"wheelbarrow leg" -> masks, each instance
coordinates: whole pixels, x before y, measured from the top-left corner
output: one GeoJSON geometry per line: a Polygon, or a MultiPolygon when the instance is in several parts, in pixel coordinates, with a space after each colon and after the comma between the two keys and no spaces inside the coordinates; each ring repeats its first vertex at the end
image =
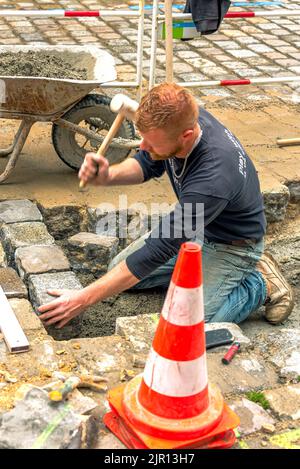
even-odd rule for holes
{"type": "Polygon", "coordinates": [[[22,130],[22,125],[23,121],[21,121],[21,123],[16,134],[15,135],[12,145],[5,149],[0,149],[0,159],[1,157],[5,157],[7,156],[13,152],[14,148],[22,130]]]}
{"type": "Polygon", "coordinates": [[[14,147],[12,152],[10,156],[4,171],[0,175],[0,184],[7,179],[13,170],[15,166],[19,156],[26,141],[27,137],[34,122],[34,121],[28,119],[24,119],[21,123],[17,134],[15,140],[13,147],[14,147]]]}

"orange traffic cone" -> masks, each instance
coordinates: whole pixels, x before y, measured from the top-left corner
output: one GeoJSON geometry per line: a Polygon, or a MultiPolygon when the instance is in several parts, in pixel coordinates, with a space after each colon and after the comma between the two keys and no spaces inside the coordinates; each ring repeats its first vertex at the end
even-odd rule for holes
{"type": "Polygon", "coordinates": [[[111,391],[108,398],[112,412],[105,415],[104,422],[118,437],[129,448],[171,449],[189,447],[213,448],[230,447],[235,441],[234,429],[239,423],[239,419],[224,403],[220,390],[215,386],[208,384],[206,361],[202,280],[201,249],[197,243],[186,243],[182,245],[167,294],[160,319],[143,375],[139,375],[126,384],[111,391]]]}

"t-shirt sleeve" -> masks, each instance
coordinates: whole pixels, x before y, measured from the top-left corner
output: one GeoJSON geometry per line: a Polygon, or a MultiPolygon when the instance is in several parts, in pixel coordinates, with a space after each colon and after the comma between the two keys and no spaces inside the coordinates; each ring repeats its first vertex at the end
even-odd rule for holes
{"type": "Polygon", "coordinates": [[[141,150],[132,157],[137,160],[141,167],[143,171],[144,177],[144,182],[145,182],[155,177],[161,177],[165,171],[165,166],[163,162],[164,161],[153,161],[150,156],[148,152],[141,150]]]}
{"type": "Polygon", "coordinates": [[[161,220],[158,226],[152,230],[143,247],[129,255],[126,260],[127,267],[139,280],[143,279],[161,265],[165,264],[168,260],[177,255],[180,248],[181,244],[196,237],[198,240],[203,241],[204,235],[204,227],[213,221],[224,209],[228,202],[226,199],[201,195],[197,193],[185,195],[176,206],[175,210],[161,220]]]}

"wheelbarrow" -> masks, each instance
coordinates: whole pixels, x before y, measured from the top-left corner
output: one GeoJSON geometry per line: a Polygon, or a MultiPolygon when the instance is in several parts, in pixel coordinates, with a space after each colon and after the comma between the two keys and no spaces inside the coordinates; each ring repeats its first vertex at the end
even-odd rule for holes
{"type": "MultiPolygon", "coordinates": [[[[5,169],[0,175],[0,183],[6,180],[13,170],[31,129],[32,125],[36,122],[52,122],[52,139],[53,145],[60,159],[67,165],[75,170],[79,170],[85,155],[89,151],[96,151],[103,140],[113,121],[116,116],[109,110],[110,98],[104,95],[91,92],[105,83],[116,79],[116,74],[113,57],[109,53],[94,46],[0,46],[0,64],[2,54],[9,52],[14,54],[19,52],[25,54],[30,51],[40,54],[53,55],[68,66],[73,65],[79,68],[85,68],[87,75],[87,79],[78,80],[61,78],[51,78],[24,76],[0,76],[1,89],[5,92],[0,101],[0,119],[17,119],[22,121],[12,143],[7,149],[0,149],[0,157],[9,157],[5,169]]],[[[139,141],[135,135],[135,129],[132,122],[125,119],[116,137],[112,142],[106,156],[111,165],[120,162],[126,158],[132,149],[138,147],[139,141]]]]}

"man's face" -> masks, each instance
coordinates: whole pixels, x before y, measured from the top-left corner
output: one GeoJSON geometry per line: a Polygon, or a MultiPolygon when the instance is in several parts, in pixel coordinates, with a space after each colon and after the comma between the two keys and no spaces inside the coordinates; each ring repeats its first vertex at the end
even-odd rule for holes
{"type": "Polygon", "coordinates": [[[165,160],[175,155],[180,155],[180,153],[183,149],[181,139],[182,141],[181,135],[174,141],[163,129],[154,129],[144,133],[140,132],[143,139],[140,145],[140,149],[148,152],[153,160],[165,160]]]}

